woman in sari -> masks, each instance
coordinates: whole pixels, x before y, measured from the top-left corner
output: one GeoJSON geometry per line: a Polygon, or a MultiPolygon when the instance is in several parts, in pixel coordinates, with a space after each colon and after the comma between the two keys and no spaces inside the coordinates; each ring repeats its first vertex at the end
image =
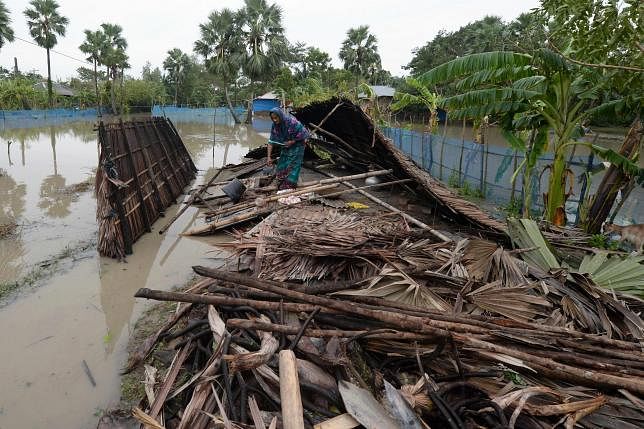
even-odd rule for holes
{"type": "Polygon", "coordinates": [[[276,168],[276,175],[279,190],[296,188],[304,156],[306,140],[310,137],[310,133],[296,118],[279,108],[273,108],[270,112],[270,116],[273,123],[268,148],[268,157],[267,164],[272,167],[272,145],[276,144],[281,146],[281,153],[276,168]]]}

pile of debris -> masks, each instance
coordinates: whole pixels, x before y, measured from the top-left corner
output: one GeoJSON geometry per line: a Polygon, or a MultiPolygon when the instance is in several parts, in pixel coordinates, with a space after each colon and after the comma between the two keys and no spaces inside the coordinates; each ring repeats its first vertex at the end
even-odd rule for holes
{"type": "Polygon", "coordinates": [[[136,297],[179,302],[175,316],[140,348],[129,364],[128,371],[142,363],[159,342],[177,352],[163,380],[156,380],[153,367],[146,367],[148,395],[135,417],[152,427],[204,428],[209,427],[254,428],[278,427],[353,428],[496,427],[545,428],[560,424],[568,428],[636,428],[644,424],[643,402],[636,396],[644,394],[644,321],[631,309],[643,309],[641,299],[606,291],[594,283],[592,277],[568,268],[545,268],[559,262],[552,252],[534,245],[534,221],[511,221],[509,230],[520,249],[510,251],[495,243],[473,237],[452,242],[441,241],[427,231],[411,228],[399,214],[359,214],[306,204],[277,211],[227,245],[233,256],[226,270],[192,267],[203,279],[187,293],[140,289],[136,297]]]}
{"type": "Polygon", "coordinates": [[[576,232],[566,235],[552,228],[544,234],[532,220],[512,219],[505,225],[456,195],[429,176],[386,140],[361,110],[347,101],[337,99],[307,107],[296,116],[318,134],[311,144],[315,151],[326,151],[336,167],[344,162],[359,170],[349,176],[309,177],[297,190],[279,194],[268,176],[251,177],[266,165],[263,159],[220,170],[229,172],[227,180],[216,182],[219,173],[193,192],[187,203],[204,207],[206,222],[185,235],[205,235],[228,229],[233,241],[218,245],[231,255],[223,268],[192,267],[201,279],[184,293],[139,289],[137,297],[178,303],[174,315],[131,356],[126,372],[145,364],[146,395],[133,414],[147,428],[368,428],[493,428],[608,427],[630,429],[644,426],[644,357],[644,301],[636,296],[644,282],[644,257],[623,258],[608,254],[583,255],[584,237],[576,232]],[[367,192],[366,188],[387,188],[391,193],[414,192],[450,224],[428,225],[419,216],[367,192]],[[154,356],[172,353],[168,368],[156,368],[154,356]],[[331,198],[359,192],[361,201],[344,201],[331,198]],[[364,186],[356,180],[377,176],[379,183],[364,186]],[[574,258],[565,254],[570,247],[577,248],[574,258]],[[251,220],[260,222],[238,231],[251,220]],[[382,209],[366,207],[371,200],[382,209]]]}

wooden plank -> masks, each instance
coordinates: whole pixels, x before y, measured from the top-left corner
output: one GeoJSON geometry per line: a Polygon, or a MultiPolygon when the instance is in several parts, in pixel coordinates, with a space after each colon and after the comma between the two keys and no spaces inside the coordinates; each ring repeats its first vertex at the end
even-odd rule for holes
{"type": "Polygon", "coordinates": [[[283,422],[284,429],[304,429],[303,410],[295,354],[290,350],[282,350],[279,354],[279,372],[280,398],[283,422]]]}
{"type": "Polygon", "coordinates": [[[141,209],[145,226],[146,231],[149,232],[151,231],[151,223],[152,219],[145,205],[142,193],[141,185],[139,181],[139,177],[137,173],[137,169],[135,165],[130,143],[127,134],[123,121],[119,118],[119,122],[121,126],[121,130],[124,140],[125,148],[129,156],[127,157],[129,164],[132,169],[135,186],[135,191],[137,194],[141,204],[141,209]]]}
{"type": "Polygon", "coordinates": [[[352,429],[360,425],[349,413],[345,413],[315,425],[313,429],[352,429]]]}
{"type": "Polygon", "coordinates": [[[186,162],[184,158],[180,156],[175,140],[172,135],[172,131],[169,130],[167,122],[164,121],[163,118],[159,118],[159,128],[165,137],[164,143],[170,146],[169,154],[174,158],[174,162],[178,164],[178,168],[180,173],[183,178],[182,189],[192,180],[193,176],[188,172],[189,168],[186,164],[186,162]]]}

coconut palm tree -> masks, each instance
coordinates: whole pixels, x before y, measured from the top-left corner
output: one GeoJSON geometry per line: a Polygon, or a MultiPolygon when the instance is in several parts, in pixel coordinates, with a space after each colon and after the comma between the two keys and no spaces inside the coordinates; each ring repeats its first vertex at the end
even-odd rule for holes
{"type": "Polygon", "coordinates": [[[244,48],[242,60],[242,69],[251,82],[251,95],[248,112],[247,123],[252,123],[252,101],[254,97],[254,84],[258,81],[266,80],[281,67],[282,63],[288,58],[288,42],[284,34],[284,29],[282,25],[282,10],[278,5],[274,4],[269,5],[265,0],[245,0],[245,7],[239,11],[240,34],[244,48]]]}
{"type": "Polygon", "coordinates": [[[125,51],[127,47],[127,41],[122,35],[122,27],[116,24],[104,23],[100,25],[105,38],[100,54],[100,63],[106,66],[107,70],[108,79],[111,79],[110,88],[110,95],[112,110],[114,114],[118,113],[115,96],[115,86],[116,80],[119,76],[119,70],[126,68],[128,57],[125,51]]]}
{"type": "Polygon", "coordinates": [[[14,34],[12,30],[9,25],[11,21],[9,11],[4,4],[4,2],[0,0],[0,49],[4,44],[6,42],[12,42],[14,39],[14,34]]]}
{"type": "Polygon", "coordinates": [[[174,104],[177,105],[178,101],[178,89],[180,84],[184,81],[187,70],[190,64],[190,60],[187,54],[177,48],[175,48],[168,51],[168,55],[162,64],[167,73],[167,78],[170,83],[174,84],[175,89],[174,98],[174,104]]]}
{"type": "Polygon", "coordinates": [[[365,25],[347,30],[347,37],[344,41],[340,50],[339,57],[344,63],[344,69],[353,72],[357,77],[361,76],[367,79],[380,69],[381,60],[378,52],[377,41],[376,37],[369,32],[369,26],[365,25]]]}
{"type": "Polygon", "coordinates": [[[48,92],[49,107],[53,108],[53,93],[51,77],[50,51],[57,43],[57,35],[65,36],[66,25],[70,22],[67,18],[59,14],[58,10],[59,6],[55,0],[30,0],[31,8],[25,9],[24,14],[27,18],[27,22],[31,36],[38,45],[46,49],[48,78],[47,82],[48,92]]]}
{"type": "Polygon", "coordinates": [[[207,22],[199,25],[201,38],[194,43],[194,51],[204,57],[205,65],[221,84],[223,88],[227,104],[235,123],[241,123],[235,112],[230,98],[229,89],[230,84],[236,80],[240,70],[241,48],[235,12],[225,7],[220,11],[215,11],[210,14],[207,22]]]}
{"type": "Polygon", "coordinates": [[[104,33],[100,30],[95,31],[85,30],[85,41],[80,45],[79,49],[84,53],[88,55],[86,59],[94,64],[94,79],[96,98],[98,105],[98,113],[101,114],[101,109],[102,105],[98,87],[98,74],[97,67],[100,63],[101,53],[105,48],[106,38],[104,33]]]}

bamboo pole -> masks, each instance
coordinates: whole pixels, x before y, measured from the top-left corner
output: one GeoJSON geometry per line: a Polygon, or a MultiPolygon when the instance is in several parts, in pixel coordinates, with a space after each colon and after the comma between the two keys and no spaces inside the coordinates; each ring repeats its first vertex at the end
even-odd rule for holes
{"type": "Polygon", "coordinates": [[[310,295],[276,286],[266,282],[221,270],[216,270],[196,266],[192,268],[197,274],[235,283],[240,283],[266,291],[275,293],[294,300],[328,308],[377,320],[414,332],[452,339],[464,345],[510,356],[520,359],[527,365],[532,363],[556,372],[561,380],[576,382],[584,381],[583,385],[598,386],[614,389],[623,388],[642,394],[644,390],[644,379],[637,379],[621,377],[602,373],[557,362],[552,359],[539,357],[515,348],[504,345],[494,344],[471,335],[459,333],[468,330],[473,333],[472,327],[462,324],[440,322],[427,317],[417,317],[364,308],[353,303],[341,302],[332,299],[310,295]]]}
{"type": "MultiPolygon", "coordinates": [[[[237,214],[237,215],[193,229],[181,234],[185,236],[198,235],[205,235],[231,225],[253,219],[256,217],[269,214],[273,212],[285,209],[306,201],[317,200],[321,198],[327,198],[353,192],[364,192],[363,189],[387,186],[411,181],[411,179],[404,179],[402,180],[365,186],[361,188],[349,189],[333,193],[320,197],[315,197],[311,199],[303,199],[300,201],[292,204],[280,206],[273,208],[256,209],[250,212],[237,214]]],[[[336,186],[336,184],[308,188],[307,192],[324,190],[336,186]]],[[[254,203],[248,207],[239,208],[236,210],[246,210],[254,207],[254,203]]],[[[277,195],[277,199],[281,198],[285,196],[293,195],[293,193],[277,195]]],[[[233,208],[236,206],[232,206],[228,208],[233,208]]]]}
{"type": "Polygon", "coordinates": [[[303,410],[296,359],[292,350],[282,350],[279,354],[279,372],[280,398],[282,414],[283,429],[304,429],[303,410]]]}
{"type": "MultiPolygon", "coordinates": [[[[334,183],[339,183],[348,180],[356,180],[370,177],[381,176],[393,173],[393,170],[389,169],[390,170],[379,170],[373,171],[335,178],[323,179],[305,182],[300,185],[300,188],[305,187],[334,183]]],[[[255,192],[269,192],[277,189],[278,188],[274,185],[253,189],[255,192]]],[[[221,186],[230,183],[230,181],[224,181],[211,184],[209,187],[216,186],[221,186]]],[[[206,200],[209,200],[223,197],[219,196],[217,197],[207,197],[206,200]]]]}
{"type": "MultiPolygon", "coordinates": [[[[275,195],[265,198],[266,203],[273,202],[286,197],[297,196],[316,191],[321,191],[337,187],[337,184],[330,184],[328,185],[315,185],[305,188],[301,188],[280,194],[275,195]]],[[[244,210],[250,208],[255,207],[256,203],[254,201],[250,202],[238,204],[229,207],[225,207],[206,214],[209,216],[217,216],[223,214],[244,210]]]]}
{"type": "MultiPolygon", "coordinates": [[[[399,331],[391,329],[384,329],[364,330],[354,331],[338,329],[305,329],[303,335],[309,337],[330,338],[334,337],[345,338],[349,338],[358,336],[378,339],[401,340],[421,340],[433,338],[425,335],[399,331]]],[[[229,319],[225,322],[229,328],[239,328],[281,333],[288,335],[295,335],[299,333],[300,328],[296,326],[285,325],[263,322],[258,320],[238,319],[229,319]]]]}
{"type": "MultiPolygon", "coordinates": [[[[452,240],[440,232],[435,230],[428,225],[400,210],[394,207],[382,200],[365,191],[360,189],[349,182],[343,181],[342,184],[356,190],[357,192],[389,210],[402,216],[408,221],[428,231],[442,241],[449,242],[452,240]]],[[[338,177],[328,173],[318,170],[315,170],[330,177],[338,177]]]]}

